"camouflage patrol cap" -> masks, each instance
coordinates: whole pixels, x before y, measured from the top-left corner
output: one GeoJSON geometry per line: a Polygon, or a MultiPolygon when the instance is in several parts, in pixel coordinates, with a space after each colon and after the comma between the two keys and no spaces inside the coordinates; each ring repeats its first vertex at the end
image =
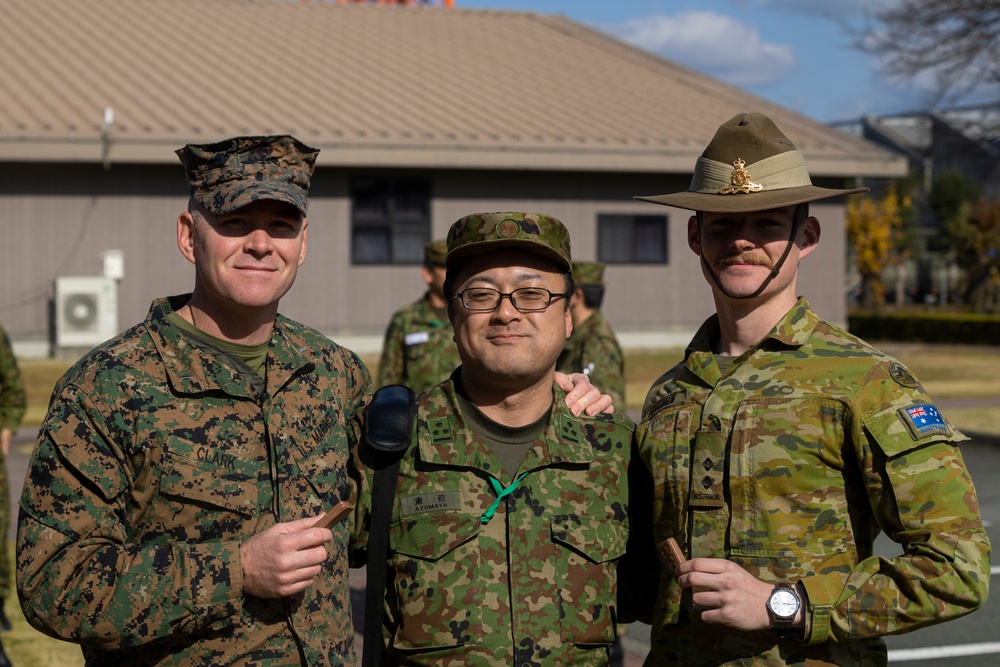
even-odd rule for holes
{"type": "Polygon", "coordinates": [[[289,135],[273,136],[243,136],[203,145],[189,144],[175,152],[186,169],[190,195],[208,210],[217,215],[228,214],[257,200],[275,200],[294,205],[304,216],[307,211],[309,186],[318,150],[305,145],[289,135]]]}
{"type": "Polygon", "coordinates": [[[445,266],[447,251],[447,244],[446,240],[435,240],[424,245],[424,265],[432,267],[435,266],[445,266]]]}
{"type": "Polygon", "coordinates": [[[603,281],[604,263],[593,261],[574,261],[572,264],[572,269],[574,284],[578,286],[591,285],[603,285],[603,281]]]}
{"type": "Polygon", "coordinates": [[[721,125],[713,138],[697,161],[691,183],[687,191],[671,194],[634,197],[639,200],[697,211],[727,213],[763,211],[841,195],[867,192],[869,188],[835,189],[817,187],[812,184],[803,156],[770,118],[760,113],[740,113],[721,125]]]}
{"type": "Polygon", "coordinates": [[[468,257],[488,253],[507,248],[513,248],[545,257],[554,261],[567,271],[571,270],[570,236],[567,230],[561,222],[555,218],[544,214],[513,212],[474,213],[461,218],[452,225],[447,236],[448,253],[446,265],[450,272],[468,257]]]}

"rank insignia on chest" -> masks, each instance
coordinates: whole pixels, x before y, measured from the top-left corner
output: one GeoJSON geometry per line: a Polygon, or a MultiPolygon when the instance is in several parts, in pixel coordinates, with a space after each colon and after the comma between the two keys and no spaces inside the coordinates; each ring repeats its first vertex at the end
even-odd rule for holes
{"type": "Polygon", "coordinates": [[[924,404],[903,408],[899,410],[901,417],[915,439],[919,438],[931,433],[951,433],[939,412],[933,405],[924,404]]]}

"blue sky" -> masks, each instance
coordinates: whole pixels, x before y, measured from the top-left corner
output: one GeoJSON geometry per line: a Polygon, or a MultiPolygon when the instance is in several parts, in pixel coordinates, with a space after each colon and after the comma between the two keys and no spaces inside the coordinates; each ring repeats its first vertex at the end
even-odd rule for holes
{"type": "Polygon", "coordinates": [[[454,0],[454,7],[519,10],[563,15],[823,122],[855,119],[866,113],[881,114],[919,110],[929,99],[929,92],[917,83],[887,80],[879,71],[874,58],[852,47],[853,38],[844,25],[861,26],[869,13],[896,0],[613,0],[454,0]]]}

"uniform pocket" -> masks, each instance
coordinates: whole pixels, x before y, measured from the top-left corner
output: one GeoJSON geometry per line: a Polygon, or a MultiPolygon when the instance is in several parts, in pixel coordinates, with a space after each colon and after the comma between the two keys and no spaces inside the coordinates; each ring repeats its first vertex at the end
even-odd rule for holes
{"type": "Polygon", "coordinates": [[[853,548],[853,538],[850,530],[844,452],[844,407],[839,401],[821,398],[765,398],[740,403],[732,430],[730,484],[732,511],[731,554],[770,558],[801,558],[826,557],[853,548]]]}
{"type": "Polygon", "coordinates": [[[253,515],[256,498],[255,479],[234,469],[165,452],[161,464],[159,489],[160,495],[180,504],[196,506],[206,512],[224,510],[248,516],[253,515]]]}
{"type": "Polygon", "coordinates": [[[562,640],[578,644],[611,644],[615,638],[615,622],[617,614],[615,604],[617,590],[616,573],[616,560],[624,555],[628,534],[628,522],[612,520],[597,520],[575,516],[551,520],[550,527],[553,542],[565,551],[560,560],[566,563],[564,580],[556,583],[559,597],[562,640]]]}
{"type": "Polygon", "coordinates": [[[394,584],[399,607],[394,646],[407,651],[480,644],[483,636],[482,618],[483,590],[479,544],[477,537],[482,527],[479,516],[452,514],[410,516],[394,524],[390,530],[394,584]]]}

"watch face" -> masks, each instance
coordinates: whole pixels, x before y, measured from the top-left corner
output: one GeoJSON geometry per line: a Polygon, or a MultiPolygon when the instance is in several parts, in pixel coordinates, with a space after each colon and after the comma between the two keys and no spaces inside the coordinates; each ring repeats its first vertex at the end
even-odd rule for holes
{"type": "Polygon", "coordinates": [[[777,618],[784,619],[788,619],[793,618],[799,606],[799,601],[797,595],[788,589],[776,589],[772,594],[768,601],[768,606],[771,611],[777,618]]]}

